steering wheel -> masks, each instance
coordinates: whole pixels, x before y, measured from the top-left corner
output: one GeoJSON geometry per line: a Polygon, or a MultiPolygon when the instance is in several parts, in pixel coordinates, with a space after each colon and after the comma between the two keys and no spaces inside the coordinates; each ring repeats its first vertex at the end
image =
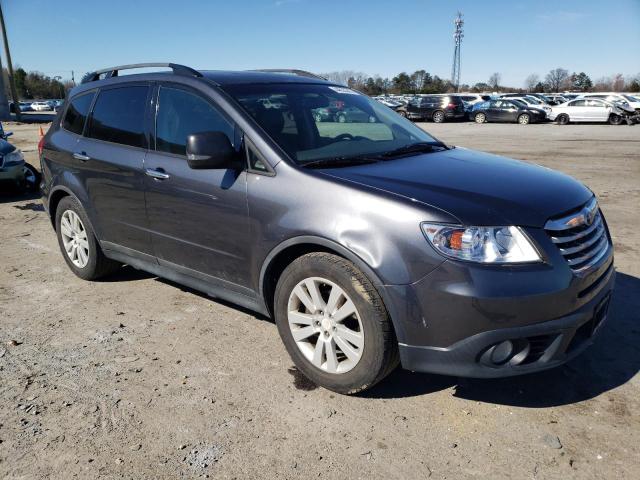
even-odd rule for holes
{"type": "Polygon", "coordinates": [[[341,134],[340,134],[334,138],[335,141],[348,140],[353,140],[354,138],[354,136],[348,133],[343,133],[341,134]]]}

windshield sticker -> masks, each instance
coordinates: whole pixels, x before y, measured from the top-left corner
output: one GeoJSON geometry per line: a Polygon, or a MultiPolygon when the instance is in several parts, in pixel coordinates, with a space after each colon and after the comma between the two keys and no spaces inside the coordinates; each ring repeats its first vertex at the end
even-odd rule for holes
{"type": "Polygon", "coordinates": [[[359,93],[346,87],[337,87],[329,86],[328,88],[338,93],[342,94],[346,94],[359,95],[359,93]]]}

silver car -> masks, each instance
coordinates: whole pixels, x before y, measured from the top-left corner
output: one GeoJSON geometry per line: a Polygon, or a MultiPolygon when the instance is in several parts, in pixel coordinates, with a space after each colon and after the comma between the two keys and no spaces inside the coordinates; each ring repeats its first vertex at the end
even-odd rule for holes
{"type": "Polygon", "coordinates": [[[621,109],[612,103],[600,99],[586,98],[579,98],[557,106],[553,106],[548,114],[549,119],[556,122],[561,125],[565,125],[571,122],[608,122],[614,124],[620,124],[624,115],[621,109]]]}

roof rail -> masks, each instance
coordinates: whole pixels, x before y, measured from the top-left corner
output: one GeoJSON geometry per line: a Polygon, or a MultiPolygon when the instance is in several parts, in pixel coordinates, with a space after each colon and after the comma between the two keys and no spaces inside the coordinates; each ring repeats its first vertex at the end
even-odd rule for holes
{"type": "Polygon", "coordinates": [[[321,76],[307,71],[296,69],[257,69],[252,71],[258,72],[275,73],[292,74],[294,75],[312,78],[323,80],[328,80],[321,76]]]}
{"type": "Polygon", "coordinates": [[[160,67],[166,67],[172,69],[174,74],[179,75],[201,77],[204,75],[194,69],[186,66],[173,63],[140,63],[138,64],[132,64],[117,66],[91,72],[85,75],[81,83],[87,83],[93,81],[99,80],[101,75],[106,74],[104,78],[110,78],[119,76],[119,71],[139,68],[160,67]]]}

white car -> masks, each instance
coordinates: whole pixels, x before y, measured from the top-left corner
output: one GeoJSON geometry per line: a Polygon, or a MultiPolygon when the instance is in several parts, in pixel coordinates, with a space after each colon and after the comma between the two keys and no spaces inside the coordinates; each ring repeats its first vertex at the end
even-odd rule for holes
{"type": "Polygon", "coordinates": [[[32,111],[49,111],[51,110],[51,106],[46,102],[34,102],[30,104],[32,111]]]}
{"type": "Polygon", "coordinates": [[[551,107],[551,112],[548,116],[550,120],[554,120],[561,125],[565,125],[571,122],[608,122],[614,124],[618,124],[622,122],[623,111],[614,104],[597,98],[578,98],[557,106],[551,107]]]}
{"type": "Polygon", "coordinates": [[[640,101],[635,97],[631,95],[619,93],[605,93],[602,92],[598,93],[585,93],[578,98],[596,98],[604,100],[608,102],[615,103],[620,103],[627,104],[633,109],[640,112],[640,101]]]}

